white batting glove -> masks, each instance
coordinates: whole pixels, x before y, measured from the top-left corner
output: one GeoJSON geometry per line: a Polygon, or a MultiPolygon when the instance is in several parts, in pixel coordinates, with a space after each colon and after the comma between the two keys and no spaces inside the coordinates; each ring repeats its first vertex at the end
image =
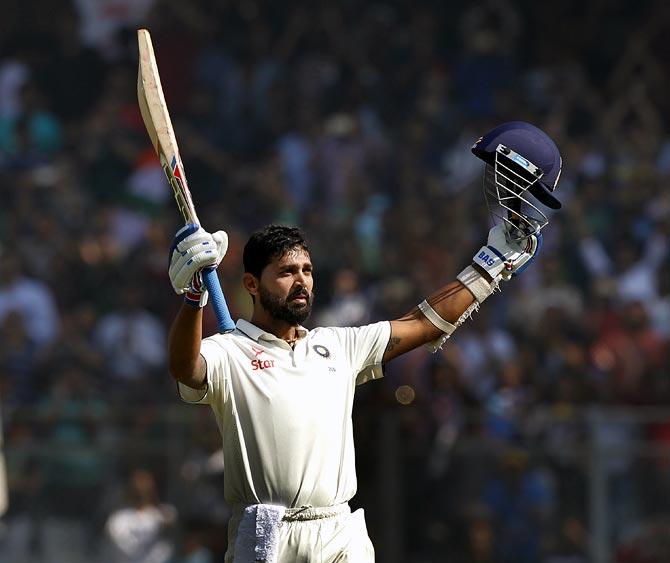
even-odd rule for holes
{"type": "Polygon", "coordinates": [[[515,240],[509,240],[506,224],[498,224],[489,231],[487,243],[474,255],[473,262],[485,270],[494,281],[501,280],[508,280],[513,276],[520,274],[530,263],[535,257],[541,248],[542,244],[542,233],[533,234],[519,241],[515,240]]]}
{"type": "Polygon", "coordinates": [[[176,233],[170,252],[169,276],[173,287],[177,294],[185,294],[187,302],[202,308],[206,303],[208,298],[208,293],[203,284],[201,270],[211,267],[216,268],[225,256],[228,246],[228,236],[223,230],[210,234],[199,226],[194,224],[187,224],[176,233]]]}

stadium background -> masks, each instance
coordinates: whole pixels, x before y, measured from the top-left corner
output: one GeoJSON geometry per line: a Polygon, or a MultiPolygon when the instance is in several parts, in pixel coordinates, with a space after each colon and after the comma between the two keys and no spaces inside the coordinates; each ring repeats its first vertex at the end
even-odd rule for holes
{"type": "Polygon", "coordinates": [[[136,102],[136,27],[147,26],[152,32],[166,95],[200,216],[205,227],[227,229],[232,244],[220,272],[234,318],[250,312],[240,281],[242,247],[250,231],[274,220],[300,224],[311,239],[318,283],[314,324],[357,324],[400,315],[458,272],[481,243],[488,221],[480,185],[481,163],[468,152],[473,140],[497,123],[518,118],[536,123],[556,140],[565,162],[559,193],[565,208],[551,217],[539,263],[493,298],[435,357],[421,349],[389,364],[386,380],[359,388],[355,414],[359,492],[353,504],[365,508],[380,562],[668,563],[670,533],[670,274],[667,266],[670,228],[670,96],[670,4],[662,1],[588,1],[292,2],[141,0],[3,1],[0,24],[0,385],[10,505],[0,528],[0,562],[104,562],[110,549],[104,523],[124,504],[130,475],[177,517],[163,538],[172,563],[221,561],[228,510],[223,501],[218,429],[208,409],[179,404],[165,365],[165,333],[179,304],[166,277],[167,250],[179,218],[143,128],[136,102]]]}

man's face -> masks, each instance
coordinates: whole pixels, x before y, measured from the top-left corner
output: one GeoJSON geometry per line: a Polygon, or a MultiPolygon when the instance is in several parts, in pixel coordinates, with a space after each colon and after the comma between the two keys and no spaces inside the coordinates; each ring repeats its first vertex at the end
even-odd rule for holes
{"type": "Polygon", "coordinates": [[[306,320],[311,312],[313,301],[313,290],[312,265],[309,254],[302,249],[296,248],[269,263],[264,269],[259,280],[259,291],[258,295],[261,305],[273,317],[293,325],[300,324],[306,320]]]}

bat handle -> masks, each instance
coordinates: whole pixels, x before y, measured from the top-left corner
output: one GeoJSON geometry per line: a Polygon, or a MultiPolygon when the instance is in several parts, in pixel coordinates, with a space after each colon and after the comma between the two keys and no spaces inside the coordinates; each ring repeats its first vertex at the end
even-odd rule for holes
{"type": "Polygon", "coordinates": [[[229,332],[235,329],[235,324],[232,320],[215,268],[207,268],[202,271],[204,283],[209,293],[209,299],[214,309],[217,320],[218,330],[221,333],[229,332]]]}

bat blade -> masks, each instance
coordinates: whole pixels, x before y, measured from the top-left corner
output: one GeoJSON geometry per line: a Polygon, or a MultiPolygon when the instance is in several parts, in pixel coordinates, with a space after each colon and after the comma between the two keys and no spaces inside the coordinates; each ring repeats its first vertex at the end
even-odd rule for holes
{"type": "MultiPolygon", "coordinates": [[[[150,34],[146,29],[139,29],[138,34],[139,60],[137,90],[139,107],[147,131],[171,187],[180,212],[185,222],[199,225],[199,222],[187,182],[176,139],[163,92],[150,34]]],[[[230,315],[215,269],[210,268],[203,271],[203,279],[216,314],[219,332],[226,332],[234,329],[234,323],[230,315]]]]}
{"type": "Polygon", "coordinates": [[[150,34],[147,30],[138,30],[139,61],[137,91],[140,110],[146,129],[173,191],[181,214],[186,222],[199,224],[198,219],[188,186],[176,139],[168,111],[163,92],[150,34]]]}

